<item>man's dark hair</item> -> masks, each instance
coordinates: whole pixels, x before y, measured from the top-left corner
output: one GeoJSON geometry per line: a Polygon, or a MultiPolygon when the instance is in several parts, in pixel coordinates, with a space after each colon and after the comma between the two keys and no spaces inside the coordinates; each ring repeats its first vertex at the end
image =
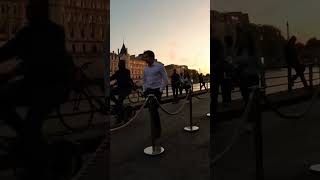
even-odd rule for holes
{"type": "Polygon", "coordinates": [[[148,50],[144,52],[144,55],[147,55],[148,57],[153,59],[154,60],[155,59],[155,55],[153,51],[149,50],[148,50]]]}

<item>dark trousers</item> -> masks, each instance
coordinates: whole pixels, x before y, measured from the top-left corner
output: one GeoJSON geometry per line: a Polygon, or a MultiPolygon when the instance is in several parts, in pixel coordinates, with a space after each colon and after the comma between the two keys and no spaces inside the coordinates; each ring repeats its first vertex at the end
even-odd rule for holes
{"type": "Polygon", "coordinates": [[[115,110],[118,116],[118,121],[122,121],[124,118],[124,109],[123,104],[126,97],[130,94],[131,90],[129,89],[124,89],[120,88],[116,87],[118,88],[113,88],[110,93],[110,100],[114,102],[115,104],[115,110]],[[118,95],[118,99],[114,96],[118,95]]]}
{"type": "MultiPolygon", "coordinates": [[[[155,100],[156,99],[149,99],[149,103],[148,106],[150,114],[151,122],[151,135],[154,140],[158,138],[160,138],[161,134],[161,123],[160,119],[159,112],[158,113],[159,106],[155,100]]],[[[151,95],[151,94],[155,95],[155,96],[159,103],[161,102],[161,98],[162,92],[161,94],[160,89],[148,89],[145,91],[145,95],[151,95]]]]}
{"type": "Polygon", "coordinates": [[[181,96],[183,91],[183,86],[182,83],[179,87],[179,92],[181,96]]]}
{"type": "Polygon", "coordinates": [[[172,85],[173,97],[175,100],[176,100],[178,96],[179,86],[175,85],[172,85]]]}
{"type": "Polygon", "coordinates": [[[305,78],[304,73],[305,69],[303,65],[296,65],[291,67],[296,71],[296,74],[291,77],[292,78],[291,81],[292,81],[291,83],[293,84],[295,80],[299,77],[300,77],[300,78],[303,83],[304,87],[309,87],[309,86],[305,78]]]}
{"type": "Polygon", "coordinates": [[[213,91],[213,95],[214,101],[218,102],[218,97],[220,89],[221,87],[221,91],[223,103],[231,103],[231,97],[232,85],[232,81],[228,79],[225,79],[221,76],[220,78],[219,76],[214,78],[213,91]]]}
{"type": "Polygon", "coordinates": [[[231,99],[232,85],[232,80],[230,79],[223,79],[221,83],[221,88],[223,100],[224,103],[231,103],[231,99]]]}
{"type": "Polygon", "coordinates": [[[206,91],[207,89],[205,83],[206,82],[200,82],[200,89],[201,91],[203,86],[204,87],[206,91]]]}

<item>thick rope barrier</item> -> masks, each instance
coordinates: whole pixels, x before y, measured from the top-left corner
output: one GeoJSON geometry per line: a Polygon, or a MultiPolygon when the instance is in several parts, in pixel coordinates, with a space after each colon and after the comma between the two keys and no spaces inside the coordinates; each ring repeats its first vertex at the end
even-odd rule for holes
{"type": "Polygon", "coordinates": [[[248,118],[248,116],[252,107],[256,105],[254,100],[254,96],[256,95],[258,89],[256,87],[253,92],[253,93],[250,94],[250,100],[246,108],[244,113],[240,119],[236,122],[236,126],[232,137],[230,142],[221,153],[217,154],[211,161],[212,164],[214,164],[223,157],[226,153],[230,151],[233,146],[241,135],[241,134],[244,130],[243,129],[245,125],[248,118]]]}
{"type": "Polygon", "coordinates": [[[114,132],[124,128],[126,127],[134,121],[143,110],[146,105],[148,101],[151,96],[148,96],[141,107],[140,108],[136,113],[134,117],[133,117],[128,121],[124,124],[118,127],[110,129],[110,132],[114,132]]]}
{"type": "Polygon", "coordinates": [[[179,109],[173,112],[171,112],[164,108],[153,94],[152,96],[155,100],[155,101],[159,106],[161,110],[170,115],[176,115],[180,113],[181,113],[185,106],[188,102],[188,100],[191,95],[191,93],[188,93],[186,97],[183,101],[184,101],[182,105],[181,105],[179,109]]]}
{"type": "Polygon", "coordinates": [[[267,98],[268,97],[264,96],[264,100],[268,107],[279,116],[283,118],[290,119],[298,119],[304,117],[310,110],[314,104],[316,102],[319,91],[319,89],[317,89],[313,94],[313,95],[309,103],[304,110],[304,111],[296,113],[287,113],[282,112],[273,105],[272,104],[267,98]]]}
{"type": "MultiPolygon", "coordinates": [[[[96,161],[100,155],[104,156],[105,155],[105,151],[107,151],[108,146],[109,142],[108,138],[105,138],[91,157],[87,162],[72,179],[73,180],[78,180],[82,177],[88,174],[89,168],[95,165],[96,165],[97,162],[96,161]]],[[[188,93],[188,94],[184,100],[184,102],[182,106],[176,111],[174,112],[170,112],[168,111],[162,106],[154,95],[149,95],[146,99],[143,104],[137,112],[134,117],[129,120],[128,122],[123,125],[119,127],[110,129],[110,133],[117,131],[126,127],[134,121],[143,110],[149,100],[149,98],[154,98],[159,106],[162,110],[170,115],[175,115],[181,112],[186,104],[187,104],[188,100],[191,95],[191,93],[188,93]]]]}

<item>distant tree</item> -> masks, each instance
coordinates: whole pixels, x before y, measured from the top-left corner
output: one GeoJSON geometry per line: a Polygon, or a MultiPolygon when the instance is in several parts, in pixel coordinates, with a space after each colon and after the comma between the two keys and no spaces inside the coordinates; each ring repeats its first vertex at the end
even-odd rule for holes
{"type": "Polygon", "coordinates": [[[318,59],[320,59],[320,40],[316,39],[318,38],[312,37],[314,38],[311,38],[307,41],[303,51],[303,57],[310,60],[309,61],[309,62],[313,62],[313,60],[317,58],[318,59]]]}
{"type": "Polygon", "coordinates": [[[306,47],[309,48],[320,47],[320,40],[316,40],[318,39],[314,37],[312,38],[310,38],[306,43],[306,47]]]}

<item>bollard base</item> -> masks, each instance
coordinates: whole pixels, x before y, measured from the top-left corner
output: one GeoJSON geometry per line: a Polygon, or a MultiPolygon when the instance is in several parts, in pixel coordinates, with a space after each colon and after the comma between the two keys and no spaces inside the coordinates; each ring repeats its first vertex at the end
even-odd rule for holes
{"type": "Polygon", "coordinates": [[[309,170],[313,173],[320,175],[320,164],[314,164],[316,165],[311,165],[309,168],[309,170]]]}
{"type": "Polygon", "coordinates": [[[206,114],[206,117],[210,117],[210,112],[206,114]]]}
{"type": "Polygon", "coordinates": [[[190,126],[192,127],[188,126],[184,128],[185,131],[192,132],[200,130],[199,129],[199,127],[195,126],[190,126]]]}
{"type": "Polygon", "coordinates": [[[160,146],[154,146],[156,147],[151,146],[146,148],[145,147],[144,152],[145,154],[153,156],[162,154],[164,152],[164,148],[160,146]]]}

